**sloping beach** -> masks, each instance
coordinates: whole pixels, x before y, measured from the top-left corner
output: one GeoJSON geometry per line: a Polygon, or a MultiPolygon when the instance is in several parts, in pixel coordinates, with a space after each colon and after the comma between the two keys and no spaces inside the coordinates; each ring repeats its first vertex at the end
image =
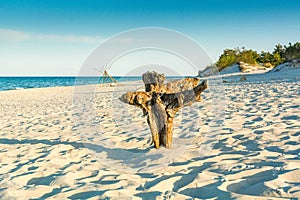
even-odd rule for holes
{"type": "MultiPolygon", "coordinates": [[[[128,86],[104,87],[98,88],[96,94],[98,98],[95,123],[101,125],[99,132],[105,131],[105,138],[91,126],[86,126],[91,120],[88,115],[82,117],[80,126],[75,120],[76,110],[73,105],[74,87],[60,87],[4,91],[0,92],[0,195],[0,199],[148,199],[237,199],[296,198],[300,196],[300,77],[275,81],[270,75],[262,75],[258,78],[253,81],[238,82],[239,77],[233,78],[223,85],[225,94],[224,105],[224,121],[214,139],[213,147],[203,155],[198,154],[205,137],[210,135],[210,123],[215,117],[211,111],[211,95],[207,92],[203,92],[203,101],[196,105],[197,113],[187,116],[183,113],[178,115],[180,119],[174,128],[174,135],[182,132],[193,133],[194,138],[200,142],[189,146],[180,154],[174,155],[165,166],[151,170],[130,171],[125,168],[120,169],[118,163],[105,163],[107,157],[113,154],[117,157],[127,154],[117,154],[128,149],[132,152],[139,152],[138,156],[159,151],[171,156],[165,149],[156,150],[151,145],[151,138],[149,129],[141,111],[136,107],[124,105],[116,108],[120,115],[115,115],[116,109],[111,110],[112,92],[120,94],[133,88],[142,87],[142,82],[137,82],[128,86]],[[93,141],[95,145],[85,145],[84,139],[93,141]],[[194,120],[198,122],[197,129],[192,128],[194,120]],[[96,133],[87,137],[81,134],[96,133]],[[94,156],[98,149],[100,157],[94,156]],[[128,118],[117,117],[128,114],[128,118]],[[114,146],[105,146],[106,142],[114,146]],[[118,121],[118,128],[114,120],[118,121]],[[272,81],[266,81],[268,77],[272,81]]],[[[157,161],[161,157],[152,158],[146,161],[148,166],[157,161]]]]}

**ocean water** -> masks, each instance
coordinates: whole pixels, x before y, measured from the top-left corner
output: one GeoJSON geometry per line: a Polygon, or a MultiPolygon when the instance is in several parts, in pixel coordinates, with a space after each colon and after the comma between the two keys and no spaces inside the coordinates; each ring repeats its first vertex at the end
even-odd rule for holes
{"type": "MultiPolygon", "coordinates": [[[[0,77],[0,91],[9,90],[14,90],[32,88],[42,88],[49,87],[66,86],[81,85],[98,84],[103,82],[103,81],[102,77],[0,77]]],[[[142,80],[141,76],[128,76],[124,77],[118,76],[113,77],[119,82],[133,81],[142,80]]],[[[168,79],[177,79],[182,78],[184,77],[176,76],[165,77],[168,79]]]]}
{"type": "MultiPolygon", "coordinates": [[[[23,89],[32,88],[43,88],[48,87],[67,86],[80,85],[97,84],[102,82],[102,81],[101,77],[0,77],[0,91],[9,90],[23,89]]],[[[114,77],[117,81],[121,82],[130,81],[141,80],[141,77],[114,77]]]]}

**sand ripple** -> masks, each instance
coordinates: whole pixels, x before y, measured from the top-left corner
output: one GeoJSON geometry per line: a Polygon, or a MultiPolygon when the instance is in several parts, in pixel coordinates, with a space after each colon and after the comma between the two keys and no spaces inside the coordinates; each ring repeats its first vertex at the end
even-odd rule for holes
{"type": "MultiPolygon", "coordinates": [[[[226,109],[224,126],[218,133],[218,137],[209,139],[215,142],[212,150],[205,155],[199,156],[199,149],[204,140],[203,136],[210,133],[209,124],[214,118],[207,104],[199,104],[200,116],[196,113],[192,116],[199,117],[199,123],[196,130],[192,121],[187,120],[183,121],[178,118],[176,134],[183,130],[198,134],[197,141],[182,153],[179,159],[174,160],[164,167],[153,172],[143,172],[127,173],[105,163],[101,163],[91,152],[97,150],[96,145],[84,145],[79,130],[88,130],[93,131],[92,139],[97,138],[103,152],[102,157],[106,156],[109,152],[104,149],[130,149],[134,151],[141,151],[139,155],[156,150],[149,147],[150,143],[150,133],[140,112],[133,107],[128,107],[129,113],[120,109],[120,114],[136,116],[125,119],[126,123],[116,127],[114,120],[121,120],[113,116],[107,106],[106,93],[101,93],[103,101],[99,97],[98,107],[101,111],[96,119],[89,119],[89,115],[81,117],[86,120],[92,120],[101,123],[101,129],[106,131],[105,137],[91,126],[87,127],[83,124],[75,124],[72,115],[74,111],[72,105],[73,87],[68,87],[0,92],[1,111],[0,116],[0,199],[27,199],[31,198],[48,199],[118,199],[123,198],[146,199],[187,199],[191,198],[210,199],[256,199],[268,197],[300,198],[300,122],[299,118],[300,108],[300,82],[259,83],[229,84],[225,85],[226,93],[226,109]],[[108,139],[116,146],[104,146],[108,139]]],[[[184,113],[180,116],[185,119],[184,113]]]]}

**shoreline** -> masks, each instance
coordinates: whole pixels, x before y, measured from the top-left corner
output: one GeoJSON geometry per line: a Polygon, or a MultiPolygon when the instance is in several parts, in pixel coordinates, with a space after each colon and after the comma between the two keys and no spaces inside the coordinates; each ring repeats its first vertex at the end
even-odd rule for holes
{"type": "MultiPolygon", "coordinates": [[[[29,77],[23,76],[25,77],[0,77],[0,91],[15,90],[20,90],[36,88],[61,87],[59,86],[74,86],[87,85],[102,84],[101,81],[102,77],[85,76],[79,77],[52,76],[46,77],[48,76],[44,76],[38,77],[40,76],[29,77]],[[23,81],[23,86],[19,83],[23,81]],[[8,85],[12,85],[10,87],[6,86],[8,85]],[[11,80],[11,79],[15,79],[16,80],[11,80]]],[[[114,76],[118,83],[124,83],[134,81],[141,81],[143,77],[139,76],[114,76]]],[[[177,79],[187,77],[191,77],[189,76],[168,76],[167,79],[177,79]]]]}
{"type": "MultiPolygon", "coordinates": [[[[240,80],[241,76],[246,76],[248,79],[242,83],[253,83],[258,82],[271,83],[277,81],[292,82],[296,82],[300,81],[300,73],[299,75],[296,73],[291,75],[289,72],[288,74],[282,73],[272,74],[271,75],[269,71],[264,73],[259,72],[245,73],[242,72],[229,74],[220,74],[212,76],[204,77],[196,77],[201,80],[205,80],[216,79],[222,81],[226,81],[223,83],[240,83],[240,80]]],[[[59,86],[40,87],[22,88],[0,90],[0,92],[11,91],[18,91],[34,89],[58,88],[63,87],[72,87],[85,86],[98,85],[102,85],[100,84],[81,84],[77,85],[73,84],[75,85],[69,85],[63,86],[65,85],[59,86]]],[[[127,83],[131,84],[133,82],[140,82],[143,80],[129,80],[121,82],[116,82],[122,84],[127,83]]],[[[105,86],[100,86],[103,87],[107,87],[105,86]]],[[[58,78],[60,77],[56,77],[54,78],[58,78]]],[[[113,86],[111,87],[115,87],[117,86],[113,86]]],[[[178,77],[174,78],[177,79],[178,77]]],[[[111,83],[114,84],[116,83],[111,83]]]]}

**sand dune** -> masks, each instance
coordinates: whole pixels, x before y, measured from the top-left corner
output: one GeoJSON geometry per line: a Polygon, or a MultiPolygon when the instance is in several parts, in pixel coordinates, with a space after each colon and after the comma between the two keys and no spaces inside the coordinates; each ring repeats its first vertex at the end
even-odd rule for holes
{"type": "MultiPolygon", "coordinates": [[[[296,198],[300,196],[300,89],[299,80],[264,83],[250,82],[224,84],[224,121],[218,122],[223,116],[214,116],[219,112],[213,111],[214,103],[212,99],[213,91],[209,90],[203,94],[203,101],[181,111],[176,118],[174,133],[174,150],[161,149],[157,150],[150,146],[151,140],[150,131],[140,110],[132,106],[128,106],[116,100],[117,96],[125,91],[141,87],[141,82],[133,83],[126,87],[98,88],[95,94],[94,114],[73,106],[74,87],[62,87],[42,89],[31,89],[0,92],[0,103],[1,107],[0,118],[0,199],[26,199],[33,198],[46,199],[127,199],[190,199],[194,198],[205,199],[237,199],[296,198]]],[[[87,96],[77,94],[78,101],[88,104],[87,96]]]]}

